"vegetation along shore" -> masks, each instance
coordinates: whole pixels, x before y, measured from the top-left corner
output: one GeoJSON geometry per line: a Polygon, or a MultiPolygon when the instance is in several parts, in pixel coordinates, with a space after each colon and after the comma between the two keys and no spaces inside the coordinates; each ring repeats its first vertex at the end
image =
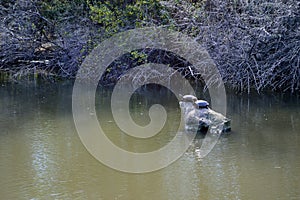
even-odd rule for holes
{"type": "MultiPolygon", "coordinates": [[[[270,90],[282,92],[298,93],[300,88],[300,2],[296,0],[230,0],[226,1],[216,0],[168,0],[164,1],[154,0],[49,0],[2,0],[0,4],[0,69],[1,79],[16,80],[26,77],[41,76],[52,79],[70,79],[75,78],[77,70],[85,58],[97,44],[117,33],[136,28],[159,26],[164,26],[170,30],[179,31],[193,38],[207,50],[217,66],[226,85],[242,92],[270,90]]],[[[141,49],[124,55],[109,66],[106,74],[101,78],[101,83],[106,85],[115,83],[128,69],[147,62],[164,63],[179,71],[188,79],[202,82],[201,78],[194,75],[193,70],[185,60],[171,53],[156,49],[141,49]]]]}

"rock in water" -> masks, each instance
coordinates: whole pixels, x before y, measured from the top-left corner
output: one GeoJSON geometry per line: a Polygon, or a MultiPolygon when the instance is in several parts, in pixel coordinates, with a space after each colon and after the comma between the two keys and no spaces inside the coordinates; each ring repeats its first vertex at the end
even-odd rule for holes
{"type": "Polygon", "coordinates": [[[219,113],[214,111],[208,107],[209,105],[208,101],[202,100],[196,100],[197,98],[195,96],[191,95],[186,95],[182,97],[182,101],[179,102],[182,113],[184,116],[185,125],[185,129],[190,131],[192,130],[196,130],[202,132],[207,132],[208,128],[211,126],[219,126],[223,127],[223,132],[226,132],[231,130],[230,123],[230,119],[226,118],[226,117],[219,113]]]}

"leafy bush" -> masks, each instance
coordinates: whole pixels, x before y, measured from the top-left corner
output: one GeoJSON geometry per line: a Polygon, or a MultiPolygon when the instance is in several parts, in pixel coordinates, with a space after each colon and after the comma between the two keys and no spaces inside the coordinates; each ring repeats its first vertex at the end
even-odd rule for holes
{"type": "Polygon", "coordinates": [[[52,20],[59,20],[63,18],[67,18],[72,17],[74,18],[80,16],[85,16],[88,10],[88,8],[86,0],[46,0],[44,1],[38,1],[38,6],[40,9],[41,14],[46,18],[52,20]]]}
{"type": "Polygon", "coordinates": [[[106,33],[110,35],[116,32],[133,28],[147,26],[162,24],[166,23],[168,18],[167,18],[166,14],[162,12],[163,7],[158,0],[138,0],[134,1],[114,0],[116,1],[110,0],[112,1],[88,1],[89,6],[92,20],[104,28],[106,33]]]}

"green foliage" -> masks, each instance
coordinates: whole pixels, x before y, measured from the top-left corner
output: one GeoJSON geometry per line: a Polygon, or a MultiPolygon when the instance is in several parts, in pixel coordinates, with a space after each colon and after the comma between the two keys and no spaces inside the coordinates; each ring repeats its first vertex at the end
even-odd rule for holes
{"type": "Polygon", "coordinates": [[[137,51],[132,51],[131,53],[130,51],[131,59],[138,62],[139,63],[145,62],[147,59],[148,55],[145,53],[137,51]]]}
{"type": "Polygon", "coordinates": [[[86,0],[46,0],[44,1],[40,0],[39,2],[38,0],[39,7],[42,14],[44,16],[49,19],[54,20],[60,20],[61,18],[73,16],[82,16],[86,15],[88,7],[87,4],[86,0]]]}
{"type": "Polygon", "coordinates": [[[124,29],[136,28],[159,23],[165,23],[168,19],[165,13],[162,13],[162,6],[158,0],[138,0],[134,1],[118,0],[105,1],[88,1],[89,9],[90,7],[91,18],[93,21],[103,26],[105,32],[109,35],[124,29]]]}
{"type": "Polygon", "coordinates": [[[118,30],[118,26],[121,24],[121,20],[117,18],[120,14],[117,9],[115,12],[108,8],[108,6],[104,4],[99,4],[101,5],[95,6],[90,5],[91,17],[92,20],[98,23],[103,26],[107,32],[115,32],[118,30]]]}

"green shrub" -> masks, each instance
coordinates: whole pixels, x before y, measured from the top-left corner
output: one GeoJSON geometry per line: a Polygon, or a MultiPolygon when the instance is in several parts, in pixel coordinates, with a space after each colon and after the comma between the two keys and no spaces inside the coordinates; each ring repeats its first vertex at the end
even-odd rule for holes
{"type": "Polygon", "coordinates": [[[166,14],[161,12],[163,7],[158,0],[138,0],[134,1],[116,0],[115,1],[111,0],[112,1],[87,1],[90,9],[91,19],[95,22],[100,25],[104,28],[106,33],[112,34],[121,30],[142,27],[149,25],[155,25],[164,24],[167,20],[166,14]]]}
{"type": "Polygon", "coordinates": [[[40,0],[38,3],[40,10],[41,14],[45,17],[52,20],[59,20],[65,18],[71,17],[82,16],[86,15],[88,12],[88,8],[86,0],[46,0],[44,1],[40,0]]]}

